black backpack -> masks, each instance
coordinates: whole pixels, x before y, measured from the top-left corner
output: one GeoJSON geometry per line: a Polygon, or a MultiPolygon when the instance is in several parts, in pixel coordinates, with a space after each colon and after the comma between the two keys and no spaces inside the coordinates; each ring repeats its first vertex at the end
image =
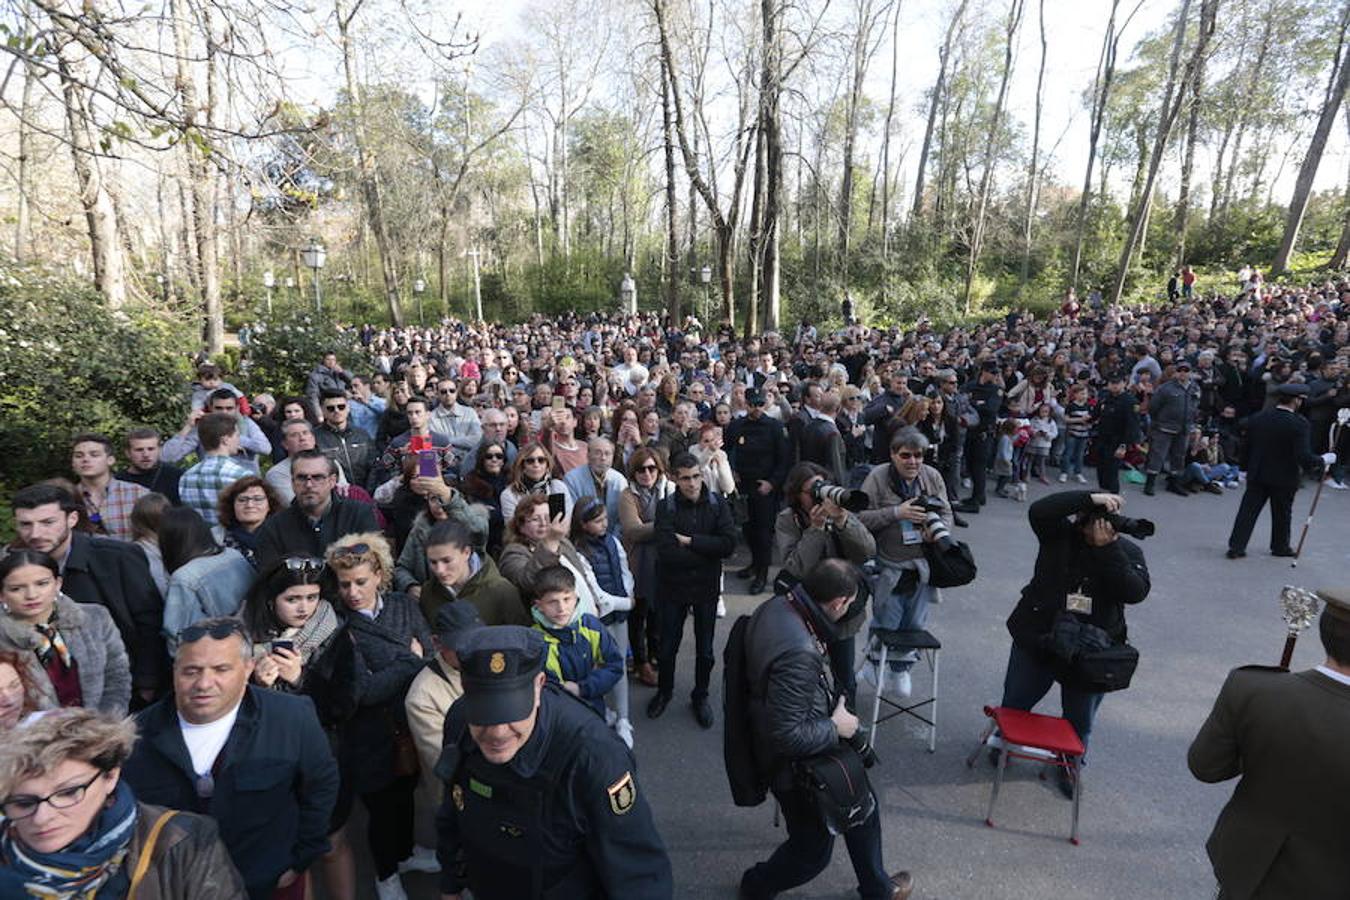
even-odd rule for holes
{"type": "Polygon", "coordinates": [[[725,766],[734,804],[743,807],[757,806],[765,801],[768,790],[768,779],[763,776],[755,757],[750,719],[751,687],[747,670],[746,651],[746,633],[750,615],[740,615],[733,624],[723,654],[723,703],[723,722],[724,726],[723,749],[725,766]]]}

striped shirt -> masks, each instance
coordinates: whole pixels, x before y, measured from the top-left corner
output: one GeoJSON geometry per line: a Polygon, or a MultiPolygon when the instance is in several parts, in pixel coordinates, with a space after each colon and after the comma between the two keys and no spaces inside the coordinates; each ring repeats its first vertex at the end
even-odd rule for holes
{"type": "Polygon", "coordinates": [[[102,503],[97,503],[92,493],[81,486],[81,494],[89,520],[103,533],[112,538],[129,541],[133,539],[130,517],[133,506],[138,499],[148,493],[147,489],[137,484],[113,478],[108,481],[102,503]]]}

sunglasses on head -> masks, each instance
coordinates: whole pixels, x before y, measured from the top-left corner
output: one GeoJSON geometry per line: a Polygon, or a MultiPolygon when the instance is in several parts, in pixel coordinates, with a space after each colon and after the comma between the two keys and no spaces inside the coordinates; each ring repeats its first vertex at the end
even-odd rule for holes
{"type": "Polygon", "coordinates": [[[217,640],[222,640],[232,635],[246,636],[243,623],[237,620],[209,620],[185,627],[178,634],[178,641],[180,645],[193,643],[207,637],[217,640]]]}
{"type": "Polygon", "coordinates": [[[291,572],[301,572],[308,575],[321,573],[325,565],[322,559],[306,556],[290,556],[284,558],[283,562],[286,569],[291,572]]]}
{"type": "Polygon", "coordinates": [[[371,549],[369,544],[362,542],[352,544],[338,548],[332,552],[335,557],[344,557],[361,556],[369,553],[371,549]]]}

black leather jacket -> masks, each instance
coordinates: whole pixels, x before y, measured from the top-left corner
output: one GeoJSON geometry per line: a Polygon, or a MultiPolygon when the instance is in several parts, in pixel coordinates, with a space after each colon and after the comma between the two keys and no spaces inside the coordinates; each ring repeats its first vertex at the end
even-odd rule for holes
{"type": "Polygon", "coordinates": [[[782,790],[792,787],[790,761],[816,755],[834,746],[840,738],[830,717],[837,695],[824,647],[834,637],[834,628],[799,585],[787,596],[779,595],[762,604],[751,617],[746,634],[746,673],[750,683],[750,713],[755,755],[761,771],[770,777],[771,787],[782,790]],[[811,620],[809,628],[799,609],[811,620]]]}

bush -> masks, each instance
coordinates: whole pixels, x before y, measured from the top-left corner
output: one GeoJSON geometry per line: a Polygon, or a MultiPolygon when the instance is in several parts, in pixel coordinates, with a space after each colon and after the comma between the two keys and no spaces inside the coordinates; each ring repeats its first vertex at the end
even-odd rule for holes
{"type": "Polygon", "coordinates": [[[191,373],[187,352],[197,344],[190,326],[158,312],[133,306],[110,312],[99,295],[86,285],[68,282],[38,269],[0,264],[0,459],[4,460],[0,489],[10,489],[69,472],[69,438],[78,431],[103,431],[117,443],[129,427],[152,426],[169,433],[180,427],[191,373]]]}
{"type": "Polygon", "coordinates": [[[237,386],[250,392],[269,391],[279,398],[284,395],[303,393],[308,374],[320,361],[326,351],[336,352],[343,366],[359,373],[368,367],[368,362],[358,348],[356,333],[342,329],[332,321],[311,311],[279,311],[272,319],[265,318],[252,326],[247,355],[246,375],[237,386]]]}

